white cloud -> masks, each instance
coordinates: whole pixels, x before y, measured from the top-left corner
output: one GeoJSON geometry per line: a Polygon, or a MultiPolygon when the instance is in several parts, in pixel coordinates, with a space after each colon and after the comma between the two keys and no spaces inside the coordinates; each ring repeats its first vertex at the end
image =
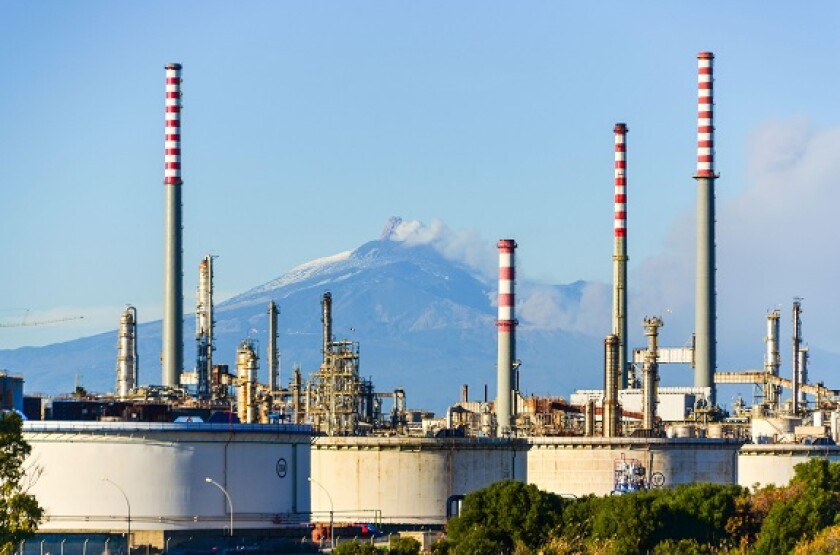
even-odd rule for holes
{"type": "Polygon", "coordinates": [[[415,220],[405,221],[399,218],[391,218],[382,234],[383,238],[412,245],[430,245],[448,259],[466,264],[487,277],[495,276],[498,262],[495,249],[484,240],[473,230],[452,230],[442,220],[434,219],[428,224],[415,220]]]}
{"type": "MultiPolygon", "coordinates": [[[[782,307],[783,337],[789,336],[790,307],[794,296],[804,297],[803,331],[805,340],[826,350],[840,352],[836,331],[840,302],[836,287],[840,264],[834,225],[839,217],[834,202],[838,185],[836,167],[840,161],[840,128],[816,129],[806,120],[796,119],[767,124],[756,131],[749,141],[748,186],[733,199],[717,202],[716,244],[718,340],[719,352],[754,344],[756,365],[761,365],[765,315],[771,308],[782,307]]],[[[631,318],[643,314],[663,314],[666,326],[664,333],[690,334],[694,318],[695,217],[693,211],[676,220],[663,253],[644,261],[631,278],[631,318]]],[[[723,175],[717,183],[718,190],[727,186],[725,168],[719,168],[723,175]]]]}

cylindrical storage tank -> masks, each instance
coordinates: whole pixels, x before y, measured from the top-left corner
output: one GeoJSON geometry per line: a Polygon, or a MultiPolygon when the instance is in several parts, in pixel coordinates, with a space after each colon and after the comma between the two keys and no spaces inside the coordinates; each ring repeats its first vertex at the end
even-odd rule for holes
{"type": "Polygon", "coordinates": [[[46,512],[38,532],[82,531],[118,534],[127,531],[129,506],[134,543],[140,543],[139,534],[154,546],[160,543],[151,532],[173,530],[221,530],[229,528],[230,516],[227,502],[221,491],[205,480],[209,478],[224,487],[234,504],[234,530],[297,528],[309,521],[310,501],[309,489],[311,432],[309,426],[188,423],[154,423],[29,421],[23,424],[24,439],[33,447],[27,463],[39,468],[40,474],[30,489],[46,512]]]}
{"type": "Polygon", "coordinates": [[[438,525],[446,522],[446,501],[452,495],[463,495],[502,480],[526,481],[527,444],[524,440],[487,438],[477,439],[384,438],[366,437],[322,437],[312,444],[312,521],[326,522],[332,509],[336,523],[368,522],[377,518],[386,523],[438,525]]]}
{"type": "Polygon", "coordinates": [[[674,432],[673,433],[675,438],[693,438],[695,435],[695,426],[688,424],[686,425],[681,425],[673,427],[674,432]]]}

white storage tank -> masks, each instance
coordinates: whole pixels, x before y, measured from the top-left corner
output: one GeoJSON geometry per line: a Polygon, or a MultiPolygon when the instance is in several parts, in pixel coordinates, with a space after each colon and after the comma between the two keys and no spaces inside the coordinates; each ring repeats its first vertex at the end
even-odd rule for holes
{"type": "Polygon", "coordinates": [[[158,544],[162,535],[151,531],[198,529],[228,529],[231,517],[228,501],[220,488],[205,480],[209,477],[228,493],[233,504],[234,530],[298,527],[308,522],[310,508],[309,485],[311,432],[309,426],[188,423],[152,423],[31,421],[24,423],[24,437],[33,448],[27,464],[31,475],[37,477],[31,490],[46,511],[39,532],[78,531],[126,532],[130,507],[130,528],[137,544],[139,534],[147,543],[158,544]]]}
{"type": "Polygon", "coordinates": [[[502,480],[525,481],[527,461],[527,442],[523,440],[484,438],[479,439],[455,438],[433,439],[429,438],[319,437],[312,444],[312,500],[313,520],[327,522],[332,511],[335,523],[369,521],[409,524],[441,524],[446,521],[446,500],[453,495],[464,495],[502,480]]]}

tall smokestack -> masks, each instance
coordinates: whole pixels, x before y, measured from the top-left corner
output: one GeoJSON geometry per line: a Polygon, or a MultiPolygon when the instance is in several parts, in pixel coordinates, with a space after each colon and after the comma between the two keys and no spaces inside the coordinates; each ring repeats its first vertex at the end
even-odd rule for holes
{"type": "Polygon", "coordinates": [[[274,391],[279,388],[279,354],[277,348],[278,333],[277,329],[278,321],[279,309],[274,301],[270,301],[268,310],[269,324],[269,334],[268,353],[267,352],[268,363],[269,390],[274,391]]]}
{"type": "Polygon", "coordinates": [[[498,242],[497,246],[499,253],[499,281],[497,330],[498,334],[497,383],[497,397],[495,405],[497,424],[497,436],[501,437],[506,435],[510,432],[512,420],[513,377],[513,366],[515,358],[515,331],[516,321],[514,317],[514,283],[515,277],[514,250],[517,246],[513,239],[503,239],[498,242]]]}
{"type": "Polygon", "coordinates": [[[626,135],[628,131],[627,126],[623,123],[617,123],[614,128],[615,140],[615,153],[614,176],[615,183],[614,202],[615,211],[614,220],[614,251],[613,260],[614,278],[612,332],[618,339],[618,366],[620,370],[619,387],[623,389],[628,386],[627,330],[627,243],[626,166],[626,135]]]}
{"type": "Polygon", "coordinates": [[[695,387],[710,388],[710,403],[714,406],[716,394],[713,377],[716,367],[716,330],[715,269],[715,228],[714,189],[717,176],[714,170],[713,76],[713,53],[701,51],[698,56],[698,154],[696,179],[697,185],[696,291],[695,304],[695,387]]]}
{"type": "MultiPolygon", "coordinates": [[[[779,343],[780,315],[779,310],[774,310],[767,315],[767,335],[765,339],[766,344],[765,363],[765,371],[768,375],[779,376],[779,370],[781,362],[779,343]]],[[[770,383],[766,383],[764,392],[765,402],[772,407],[778,409],[780,398],[780,386],[770,383]]]]}
{"type": "Polygon", "coordinates": [[[330,292],[325,292],[322,297],[322,313],[323,335],[323,364],[327,366],[329,359],[330,344],[332,341],[332,313],[331,309],[332,301],[330,292]]]}
{"type": "Polygon", "coordinates": [[[210,378],[212,374],[214,342],[213,333],[214,318],[213,313],[214,306],[213,299],[213,271],[212,256],[208,255],[199,263],[199,274],[196,313],[196,335],[197,353],[196,358],[197,390],[199,399],[208,399],[210,395],[210,378]]]}
{"type": "Polygon", "coordinates": [[[171,63],[166,66],[165,121],[165,163],[164,176],[165,198],[164,259],[164,298],[162,364],[162,385],[176,387],[180,382],[180,375],[183,369],[183,348],[182,231],[181,196],[181,136],[180,127],[181,105],[181,64],[171,63]]]}

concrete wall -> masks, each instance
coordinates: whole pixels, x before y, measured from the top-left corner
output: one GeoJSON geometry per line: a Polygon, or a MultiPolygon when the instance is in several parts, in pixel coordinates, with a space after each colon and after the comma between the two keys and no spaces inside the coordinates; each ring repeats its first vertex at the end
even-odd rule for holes
{"type": "Polygon", "coordinates": [[[716,439],[574,438],[531,438],[528,459],[527,481],[543,490],[556,493],[580,496],[589,494],[607,495],[613,490],[613,470],[615,461],[623,457],[627,459],[638,459],[647,470],[649,475],[657,471],[665,477],[665,486],[694,482],[735,483],[738,475],[737,456],[739,444],[716,439]]]}
{"type": "Polygon", "coordinates": [[[295,526],[307,521],[309,509],[310,433],[307,427],[243,425],[50,422],[25,422],[23,435],[33,448],[26,464],[35,480],[32,491],[46,511],[46,519],[39,529],[44,532],[61,530],[126,531],[130,504],[132,531],[229,528],[230,513],[224,493],[204,479],[208,477],[219,483],[230,495],[233,507],[235,529],[295,526]]]}
{"type": "Polygon", "coordinates": [[[376,521],[427,524],[442,524],[445,520],[447,498],[452,495],[468,493],[505,479],[526,480],[527,442],[518,440],[473,439],[369,438],[349,438],[319,437],[312,444],[312,500],[313,520],[327,522],[331,508],[336,522],[376,521]]]}
{"type": "Polygon", "coordinates": [[[738,484],[750,488],[757,484],[761,486],[772,484],[779,486],[786,486],[795,473],[794,468],[797,464],[804,463],[813,458],[826,458],[831,462],[840,462],[840,446],[820,446],[796,444],[747,444],[742,447],[738,457],[739,472],[738,477],[738,484]]]}

